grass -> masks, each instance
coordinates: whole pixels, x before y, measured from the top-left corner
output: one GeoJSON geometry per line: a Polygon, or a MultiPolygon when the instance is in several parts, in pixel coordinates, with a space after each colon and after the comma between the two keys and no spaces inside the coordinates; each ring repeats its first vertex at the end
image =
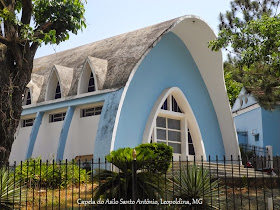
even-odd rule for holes
{"type": "MultiPolygon", "coordinates": [[[[79,189],[79,186],[72,186],[65,188],[51,190],[53,189],[48,189],[47,191],[44,189],[38,190],[40,189],[29,189],[28,192],[27,198],[27,202],[22,205],[21,207],[22,209],[26,209],[26,205],[28,210],[41,208],[42,209],[64,209],[73,208],[75,209],[79,207],[77,203],[77,199],[80,198],[84,200],[90,200],[92,192],[92,187],[91,183],[89,184],[82,184],[79,189]]],[[[23,195],[21,196],[27,196],[25,195],[27,194],[23,195]]],[[[92,186],[95,187],[95,185],[92,186]]]]}

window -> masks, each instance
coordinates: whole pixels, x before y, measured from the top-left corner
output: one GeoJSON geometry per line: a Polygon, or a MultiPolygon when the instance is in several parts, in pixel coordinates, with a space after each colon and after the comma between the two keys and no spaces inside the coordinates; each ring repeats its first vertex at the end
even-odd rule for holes
{"type": "Polygon", "coordinates": [[[162,117],[157,117],[156,122],[156,123],[157,143],[164,143],[172,147],[173,147],[173,152],[181,154],[181,124],[180,120],[162,117]]]}
{"type": "Polygon", "coordinates": [[[56,99],[62,98],[61,97],[61,91],[59,82],[58,82],[56,87],[55,98],[56,99]]]}
{"type": "Polygon", "coordinates": [[[27,86],[26,88],[23,95],[22,96],[22,105],[30,105],[32,103],[31,96],[31,92],[29,88],[27,86]]]}
{"type": "Polygon", "coordinates": [[[191,155],[195,155],[195,150],[194,149],[192,137],[190,132],[188,128],[188,148],[189,152],[188,150],[190,156],[191,155]]]}
{"type": "Polygon", "coordinates": [[[174,97],[172,96],[171,95],[172,103],[172,111],[182,113],[182,112],[179,107],[174,97]]]}
{"type": "Polygon", "coordinates": [[[151,142],[156,143],[163,143],[172,147],[173,149],[173,157],[176,162],[181,158],[181,160],[192,160],[196,157],[194,156],[206,158],[205,151],[201,134],[198,124],[190,105],[184,93],[177,87],[171,87],[166,89],[161,93],[159,97],[155,102],[148,119],[146,125],[143,135],[142,143],[147,143],[151,142]]]}
{"type": "Polygon", "coordinates": [[[168,99],[166,99],[163,104],[161,108],[161,109],[166,110],[168,110],[167,103],[168,103],[167,100],[168,99]]]}
{"type": "Polygon", "coordinates": [[[95,83],[93,73],[91,72],[89,81],[88,86],[88,92],[92,92],[95,91],[95,83]]]}
{"type": "Polygon", "coordinates": [[[171,94],[170,96],[168,96],[166,100],[164,102],[161,108],[163,110],[168,110],[170,111],[182,113],[182,112],[175,99],[171,94]]]}
{"type": "Polygon", "coordinates": [[[259,133],[254,136],[255,140],[255,141],[259,141],[259,133]]]}
{"type": "Polygon", "coordinates": [[[22,120],[22,127],[28,127],[33,126],[33,125],[35,118],[29,118],[31,119],[26,119],[22,120]]]}
{"type": "Polygon", "coordinates": [[[182,111],[179,106],[174,96],[170,94],[163,103],[158,114],[151,137],[151,141],[154,142],[167,144],[173,148],[173,153],[177,155],[178,154],[186,154],[187,156],[191,156],[195,155],[195,150],[191,133],[188,127],[188,119],[186,119],[186,115],[182,111]]]}
{"type": "Polygon", "coordinates": [[[85,117],[97,115],[100,115],[102,110],[102,106],[97,106],[99,107],[94,107],[85,109],[81,109],[81,117],[85,117]]]}
{"type": "Polygon", "coordinates": [[[26,100],[26,105],[30,105],[31,103],[31,96],[30,89],[28,88],[26,100]]]}
{"type": "Polygon", "coordinates": [[[50,122],[54,122],[63,121],[65,117],[66,113],[67,112],[62,112],[64,113],[50,114],[50,122]]]}

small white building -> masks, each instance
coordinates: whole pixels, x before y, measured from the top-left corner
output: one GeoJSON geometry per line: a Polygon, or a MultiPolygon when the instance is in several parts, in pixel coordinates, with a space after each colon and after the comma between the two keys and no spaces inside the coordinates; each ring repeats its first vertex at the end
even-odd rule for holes
{"type": "Polygon", "coordinates": [[[31,80],[26,91],[21,121],[11,153],[10,160],[17,161],[40,156],[44,159],[71,159],[77,156],[92,155],[96,158],[103,157],[113,150],[124,147],[134,147],[139,144],[152,142],[165,143],[172,146],[175,158],[186,158],[215,156],[232,155],[237,158],[239,151],[236,135],[228,101],[223,76],[222,52],[212,52],[208,47],[208,41],[213,40],[215,35],[211,28],[199,18],[194,16],[184,16],[145,28],[40,58],[34,60],[34,67],[31,80]]]}

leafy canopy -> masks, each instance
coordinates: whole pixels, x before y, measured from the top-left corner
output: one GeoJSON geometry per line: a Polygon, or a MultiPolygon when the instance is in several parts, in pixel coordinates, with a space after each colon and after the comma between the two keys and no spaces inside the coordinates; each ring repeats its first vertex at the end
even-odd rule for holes
{"type": "MultiPolygon", "coordinates": [[[[69,33],[77,34],[79,30],[86,27],[84,15],[85,11],[84,5],[87,1],[83,0],[29,0],[25,1],[19,0],[15,0],[15,4],[11,6],[8,0],[0,0],[0,19],[4,23],[4,27],[9,27],[13,26],[18,33],[16,38],[18,42],[24,42],[29,41],[41,44],[42,43],[49,44],[57,44],[68,39],[69,39],[69,33]]],[[[9,41],[13,38],[8,36],[10,34],[4,34],[2,30],[0,34],[4,40],[9,41]]]]}
{"type": "Polygon", "coordinates": [[[233,106],[233,105],[241,90],[242,86],[243,85],[235,80],[235,75],[238,69],[234,67],[234,65],[228,62],[224,62],[224,77],[227,90],[227,93],[229,101],[231,106],[233,106]]]}
{"type": "Polygon", "coordinates": [[[225,15],[220,14],[220,31],[217,39],[210,42],[209,45],[211,49],[216,51],[223,48],[229,51],[229,53],[235,57],[229,61],[237,71],[232,71],[233,79],[238,82],[241,82],[248,92],[252,92],[258,101],[264,108],[271,109],[280,101],[280,85],[279,81],[280,69],[280,64],[279,60],[280,52],[280,15],[275,14],[280,1],[266,0],[261,1],[239,0],[231,1],[231,11],[227,11],[225,15]]]}

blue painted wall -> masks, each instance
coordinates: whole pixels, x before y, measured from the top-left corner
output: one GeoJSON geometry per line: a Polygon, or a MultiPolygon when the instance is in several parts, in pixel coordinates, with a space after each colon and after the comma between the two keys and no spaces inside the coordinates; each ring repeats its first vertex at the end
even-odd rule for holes
{"type": "MultiPolygon", "coordinates": [[[[258,146],[263,146],[263,139],[262,120],[262,113],[261,108],[257,108],[255,109],[250,111],[243,114],[239,115],[234,118],[234,121],[236,128],[237,131],[248,131],[248,144],[258,146]],[[254,129],[256,129],[259,134],[259,141],[255,141],[255,136],[252,135],[251,132],[254,129]]],[[[242,139],[241,142],[238,143],[242,143],[242,139]]]]}
{"type": "Polygon", "coordinates": [[[93,155],[94,153],[94,159],[98,161],[98,158],[102,158],[102,161],[104,161],[104,156],[110,153],[110,152],[112,137],[113,130],[116,116],[121,97],[123,92],[123,88],[111,93],[107,95],[106,99],[103,106],[102,111],[100,118],[97,132],[93,155]]]}
{"type": "Polygon", "coordinates": [[[67,110],[65,118],[63,124],[59,140],[58,144],[56,160],[57,162],[63,159],[65,147],[69,131],[69,130],[73,116],[75,109],[75,107],[73,106],[69,106],[67,110]]]}
{"type": "Polygon", "coordinates": [[[273,148],[273,155],[280,155],[280,110],[278,109],[275,110],[271,112],[272,111],[268,111],[262,108],[262,115],[263,133],[264,145],[271,145],[273,148]]]}
{"type": "Polygon", "coordinates": [[[42,121],[44,114],[44,112],[39,112],[36,114],[36,118],[35,118],[31,133],[30,134],[29,143],[27,149],[26,156],[25,154],[25,159],[29,159],[32,155],[34,147],[36,141],[40,126],[41,126],[42,121]]]}
{"type": "Polygon", "coordinates": [[[128,89],[121,113],[115,141],[114,149],[116,149],[128,146],[133,147],[141,143],[146,123],[155,102],[160,95],[166,88],[173,87],[178,87],[183,91],[191,106],[200,128],[206,151],[206,155],[224,155],[224,147],[218,122],[214,108],[208,92],[198,69],[190,53],[182,41],[174,34],[170,32],[164,36],[160,42],[149,52],[138,68],[134,76],[128,89]]]}

